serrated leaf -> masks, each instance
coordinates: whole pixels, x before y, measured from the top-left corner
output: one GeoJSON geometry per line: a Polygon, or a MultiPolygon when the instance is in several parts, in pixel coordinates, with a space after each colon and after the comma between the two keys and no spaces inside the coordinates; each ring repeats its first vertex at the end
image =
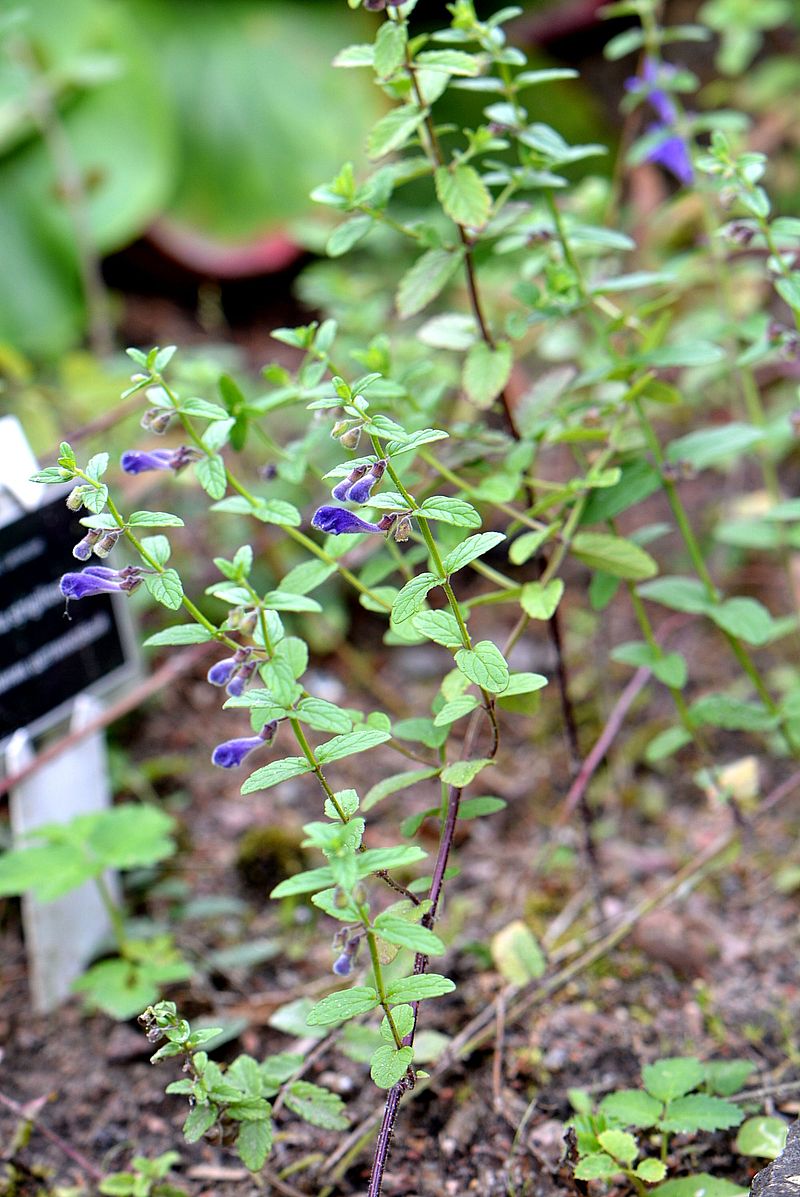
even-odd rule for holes
{"type": "Polygon", "coordinates": [[[482,770],[493,762],[490,758],[483,758],[453,762],[441,771],[441,779],[446,784],[461,788],[468,786],[482,770]]]}
{"type": "Polygon", "coordinates": [[[236,1151],[246,1168],[252,1172],[258,1172],[262,1169],[271,1149],[273,1136],[272,1123],[269,1116],[258,1120],[248,1120],[242,1122],[235,1143],[236,1151]]]}
{"type": "Polygon", "coordinates": [[[441,954],[445,951],[444,945],[439,937],[425,927],[417,923],[413,923],[401,917],[387,913],[378,916],[374,922],[374,929],[379,936],[391,943],[426,955],[441,954]]]}
{"type": "Polygon", "coordinates": [[[409,1047],[397,1048],[389,1044],[383,1044],[372,1054],[370,1074],[375,1084],[381,1089],[390,1089],[406,1072],[413,1058],[413,1048],[409,1047]]]}
{"type": "Polygon", "coordinates": [[[471,681],[483,689],[495,693],[502,693],[509,684],[509,671],[508,666],[501,652],[493,642],[486,640],[477,643],[471,650],[463,649],[456,652],[455,657],[456,667],[471,681]]]}
{"type": "Polygon", "coordinates": [[[505,387],[509,379],[513,363],[513,353],[510,343],[505,341],[499,342],[493,347],[480,340],[469,349],[464,365],[462,381],[465,392],[474,404],[481,409],[488,408],[505,387]]]}
{"type": "Polygon", "coordinates": [[[359,754],[389,740],[391,736],[388,731],[375,728],[363,728],[335,737],[319,746],[316,750],[316,756],[319,764],[326,764],[354,754],[359,754]]]}
{"type": "Polygon", "coordinates": [[[490,947],[492,958],[498,970],[507,982],[512,985],[521,986],[543,975],[546,968],[546,959],[537,940],[525,923],[521,920],[515,920],[508,924],[492,937],[490,947]]]}
{"type": "Polygon", "coordinates": [[[402,791],[414,785],[438,775],[438,768],[426,768],[393,775],[383,779],[368,790],[361,805],[361,809],[366,812],[386,797],[394,793],[402,791]]]}
{"type": "Polygon", "coordinates": [[[130,526],[151,527],[184,527],[184,521],[175,515],[166,512],[136,511],[129,517],[127,522],[130,526]]]}
{"type": "Polygon", "coordinates": [[[334,258],[345,254],[365,237],[371,230],[375,222],[372,216],[363,214],[352,217],[336,227],[328,238],[325,249],[328,256],[334,258]]]}
{"type": "Polygon", "coordinates": [[[736,1093],[741,1089],[756,1067],[752,1062],[740,1059],[733,1060],[713,1061],[706,1064],[705,1069],[705,1077],[706,1083],[713,1092],[721,1096],[729,1096],[736,1093]]]}
{"type": "Polygon", "coordinates": [[[692,719],[698,723],[731,730],[741,730],[757,732],[769,730],[777,724],[778,718],[761,704],[736,699],[724,693],[706,695],[691,704],[690,713],[692,719]]]}
{"type": "Polygon", "coordinates": [[[463,639],[457,621],[450,611],[438,610],[434,611],[422,611],[411,617],[411,623],[414,630],[432,641],[445,647],[454,648],[463,645],[463,639]]]}
{"type": "Polygon", "coordinates": [[[506,539],[505,534],[497,532],[484,532],[469,537],[446,555],[442,560],[446,575],[450,575],[456,572],[474,560],[482,556],[506,539]]]}
{"type": "Polygon", "coordinates": [[[476,695],[461,695],[446,703],[434,717],[434,726],[448,726],[469,714],[478,707],[479,701],[476,695]]]}
{"type": "Polygon", "coordinates": [[[141,543],[143,548],[156,563],[162,566],[166,564],[170,557],[171,553],[171,548],[170,543],[167,537],[162,535],[142,537],[141,543]]]}
{"type": "Polygon", "coordinates": [[[447,496],[434,495],[425,499],[420,508],[420,514],[427,518],[441,521],[455,526],[470,527],[479,527],[481,523],[481,517],[475,508],[469,503],[464,500],[447,496]]]}
{"type": "Polygon", "coordinates": [[[306,594],[317,588],[336,572],[336,566],[323,561],[311,560],[300,564],[289,571],[282,580],[281,584],[282,588],[295,594],[306,594]]]}
{"type": "Polygon", "coordinates": [[[300,720],[316,730],[345,734],[352,730],[352,718],[334,704],[325,700],[314,697],[309,697],[302,700],[296,707],[297,716],[300,720]]]}
{"type": "Polygon", "coordinates": [[[304,595],[295,594],[283,589],[276,589],[268,592],[263,596],[262,603],[264,608],[268,610],[293,612],[298,613],[319,613],[323,609],[318,602],[304,595]]]}
{"type": "Polygon", "coordinates": [[[450,49],[442,50],[424,50],[416,55],[415,64],[425,70],[435,70],[442,71],[454,76],[474,77],[480,73],[481,67],[480,59],[475,55],[462,51],[450,49]]]}
{"type": "Polygon", "coordinates": [[[311,771],[312,767],[304,757],[292,756],[273,762],[251,774],[241,787],[241,793],[246,794],[269,788],[284,781],[311,771]]]}
{"type": "Polygon", "coordinates": [[[203,626],[196,624],[186,624],[170,627],[152,635],[143,642],[145,647],[190,645],[207,642],[213,639],[213,635],[203,626]]]}
{"type": "Polygon", "coordinates": [[[549,620],[556,611],[564,590],[564,581],[559,578],[553,578],[548,583],[534,582],[524,584],[520,597],[520,606],[530,618],[541,620],[549,620]]]}
{"type": "Polygon", "coordinates": [[[665,1178],[667,1171],[666,1164],[660,1160],[652,1158],[641,1160],[636,1168],[635,1173],[638,1177],[648,1183],[657,1183],[665,1178]]]}
{"type": "Polygon", "coordinates": [[[433,573],[424,572],[409,580],[401,589],[392,606],[391,618],[393,623],[402,623],[421,610],[430,590],[441,582],[433,573]]]}
{"type": "Polygon", "coordinates": [[[211,1101],[204,1104],[195,1105],[184,1122],[182,1130],[187,1143],[197,1142],[215,1123],[217,1118],[217,1108],[211,1101]]]}
{"type": "Polygon", "coordinates": [[[162,573],[153,575],[145,575],[145,587],[155,600],[171,610],[177,610],[182,605],[183,591],[181,580],[177,572],[173,569],[166,569],[162,573]]]}
{"type": "Polygon", "coordinates": [[[578,1180],[609,1179],[622,1171],[622,1167],[607,1154],[600,1152],[592,1152],[580,1159],[574,1170],[574,1175],[578,1180]]]}
{"type": "Polygon", "coordinates": [[[572,554],[592,569],[600,570],[613,576],[634,581],[641,581],[652,577],[659,571],[656,562],[646,551],[632,541],[606,533],[580,532],[574,536],[570,547],[572,554]]]}
{"type": "Polygon", "coordinates": [[[405,145],[425,119],[427,111],[416,104],[410,103],[395,108],[382,117],[371,130],[367,142],[367,154],[373,161],[401,148],[405,145]]]}
{"type": "Polygon", "coordinates": [[[667,1102],[684,1095],[702,1084],[704,1077],[704,1070],[700,1061],[692,1057],[675,1057],[658,1060],[654,1064],[643,1066],[642,1077],[647,1092],[660,1101],[667,1102]]]}
{"type": "Polygon", "coordinates": [[[221,456],[216,454],[199,459],[195,466],[195,473],[204,491],[214,500],[221,500],[225,494],[227,487],[226,475],[224,462],[221,456]]]}
{"type": "Polygon", "coordinates": [[[548,679],[543,675],[530,672],[523,672],[510,675],[508,684],[500,696],[502,701],[513,696],[534,693],[548,684],[548,679]]]}
{"type": "Polygon", "coordinates": [[[610,1123],[619,1125],[646,1128],[656,1125],[663,1111],[663,1103],[642,1090],[620,1090],[609,1095],[602,1100],[599,1106],[599,1111],[610,1123]]]}
{"type": "Polygon", "coordinates": [[[423,445],[449,438],[449,434],[442,429],[425,428],[398,439],[390,440],[385,446],[385,452],[387,456],[393,458],[405,453],[412,452],[423,445]]]}
{"type": "Polygon", "coordinates": [[[460,265],[463,256],[459,251],[435,248],[427,251],[419,258],[404,275],[399,284],[396,299],[397,312],[401,318],[406,318],[421,311],[440,294],[460,265]]]}
{"type": "Polygon", "coordinates": [[[474,167],[464,164],[458,164],[452,167],[443,166],[436,169],[434,178],[437,197],[446,214],[458,225],[476,229],[482,229],[488,221],[491,209],[491,196],[488,189],[474,167]]]}
{"type": "Polygon", "coordinates": [[[287,1087],[284,1097],[286,1106],[308,1123],[326,1130],[345,1130],[350,1126],[344,1103],[338,1095],[325,1088],[306,1081],[298,1080],[287,1087]]]}
{"type": "Polygon", "coordinates": [[[331,886],[334,881],[333,873],[329,865],[311,870],[307,870],[286,879],[273,888],[270,894],[271,899],[279,899],[305,893],[313,893],[331,886]]]}
{"type": "Polygon", "coordinates": [[[742,1122],[744,1115],[740,1107],[721,1098],[702,1094],[690,1094],[675,1099],[669,1102],[660,1124],[663,1129],[675,1132],[713,1131],[727,1129],[738,1125],[742,1122]]]}
{"type": "Polygon", "coordinates": [[[308,1026],[329,1025],[350,1019],[377,1007],[380,1003],[376,990],[370,987],[360,986],[330,994],[312,1007],[307,1016],[308,1026]]]}
{"type": "Polygon", "coordinates": [[[364,877],[378,871],[404,868],[425,858],[426,852],[417,846],[406,846],[402,846],[373,849],[368,849],[364,852],[359,854],[357,860],[357,869],[359,877],[364,877]]]}
{"type": "Polygon", "coordinates": [[[613,1128],[599,1133],[597,1137],[600,1144],[609,1155],[626,1165],[631,1165],[638,1154],[638,1145],[634,1136],[627,1132],[613,1128]]]}
{"type": "Polygon", "coordinates": [[[419,974],[396,980],[390,984],[387,991],[387,998],[390,1003],[408,1003],[438,997],[453,991],[456,987],[450,979],[438,974],[419,974]]]}
{"type": "Polygon", "coordinates": [[[385,21],[380,27],[374,43],[373,64],[375,72],[379,79],[386,79],[404,64],[406,55],[407,33],[405,25],[399,22],[385,21]]]}

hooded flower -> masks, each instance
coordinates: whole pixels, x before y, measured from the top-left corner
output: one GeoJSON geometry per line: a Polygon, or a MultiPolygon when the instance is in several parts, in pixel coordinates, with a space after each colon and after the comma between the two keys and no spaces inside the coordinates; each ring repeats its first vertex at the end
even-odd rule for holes
{"type": "Polygon", "coordinates": [[[332,496],[339,501],[344,501],[348,498],[351,487],[367,473],[367,465],[363,464],[354,467],[346,478],[333,487],[332,492],[332,496]]]}
{"type": "Polygon", "coordinates": [[[669,93],[658,86],[659,82],[672,76],[676,70],[667,64],[660,64],[647,55],[643,63],[641,76],[630,78],[625,81],[626,90],[645,99],[658,117],[657,121],[648,126],[646,133],[656,138],[655,143],[646,155],[646,160],[661,165],[681,183],[687,185],[693,181],[693,170],[687,144],[677,131],[678,111],[669,93]]]}
{"type": "Polygon", "coordinates": [[[94,547],[101,538],[103,533],[98,529],[90,529],[88,533],[74,547],[71,554],[77,559],[83,561],[89,560],[92,554],[94,547]]]}
{"type": "Polygon", "coordinates": [[[63,574],[60,583],[60,589],[63,596],[68,599],[79,599],[100,594],[119,592],[131,592],[142,582],[142,571],[136,567],[129,566],[120,571],[100,566],[91,566],[79,572],[63,574]]]}
{"type": "Polygon", "coordinates": [[[210,667],[207,674],[207,679],[210,684],[220,687],[227,685],[239,667],[240,663],[235,657],[231,657],[219,661],[210,667]]]}
{"type": "Polygon", "coordinates": [[[314,528],[332,535],[337,535],[351,533],[375,533],[388,531],[394,522],[395,516],[389,514],[382,516],[378,523],[372,523],[362,519],[354,513],[346,509],[332,506],[322,506],[315,513],[311,521],[314,528]]]}
{"type": "Polygon", "coordinates": [[[152,470],[172,470],[177,472],[199,457],[198,451],[187,446],[180,446],[174,450],[162,449],[147,451],[128,450],[121,455],[121,466],[124,472],[135,475],[152,470]]]}
{"type": "Polygon", "coordinates": [[[347,494],[347,500],[361,504],[367,502],[375,485],[382,477],[386,468],[386,461],[382,459],[374,463],[366,475],[352,484],[347,494]]]}
{"type": "Polygon", "coordinates": [[[259,747],[272,742],[277,730],[277,721],[267,722],[258,735],[232,739],[217,745],[212,754],[212,763],[219,767],[229,769],[238,767],[250,753],[259,747]]]}

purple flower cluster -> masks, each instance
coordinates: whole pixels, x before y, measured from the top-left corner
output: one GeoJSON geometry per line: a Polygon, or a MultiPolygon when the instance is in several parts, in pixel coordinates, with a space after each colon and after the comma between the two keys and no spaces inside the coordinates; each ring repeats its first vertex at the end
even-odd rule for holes
{"type": "Polygon", "coordinates": [[[692,183],[694,174],[687,144],[677,131],[678,111],[670,95],[658,85],[675,74],[675,68],[645,56],[641,75],[625,80],[625,86],[628,91],[645,99],[659,119],[649,125],[646,132],[656,138],[655,144],[646,155],[646,160],[661,165],[683,185],[692,183]]]}
{"type": "Polygon", "coordinates": [[[128,450],[121,455],[121,466],[124,472],[134,475],[153,470],[171,470],[177,473],[192,462],[198,460],[201,455],[199,450],[186,446],[180,446],[174,449],[158,449],[150,451],[128,450]]]}
{"type": "Polygon", "coordinates": [[[356,465],[348,476],[334,487],[332,491],[332,496],[339,501],[350,501],[360,504],[366,503],[370,496],[375,485],[384,475],[387,465],[387,460],[379,459],[370,468],[365,464],[356,465]]]}
{"type": "Polygon", "coordinates": [[[212,665],[207,674],[207,679],[210,684],[219,687],[225,687],[228,694],[232,696],[238,696],[243,693],[247,683],[257,668],[258,661],[251,656],[251,650],[247,648],[239,648],[233,657],[223,659],[212,665]]]}
{"type": "Polygon", "coordinates": [[[80,599],[101,594],[133,591],[141,584],[145,571],[139,567],[128,566],[119,571],[100,566],[90,566],[81,571],[63,575],[60,582],[60,589],[63,596],[68,599],[80,599]]]}

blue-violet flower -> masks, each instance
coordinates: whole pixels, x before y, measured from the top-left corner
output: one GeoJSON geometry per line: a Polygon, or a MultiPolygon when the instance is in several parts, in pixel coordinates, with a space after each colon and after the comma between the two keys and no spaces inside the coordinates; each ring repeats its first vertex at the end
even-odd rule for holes
{"type": "Polygon", "coordinates": [[[76,573],[67,573],[61,577],[60,589],[63,596],[68,599],[79,599],[96,595],[123,591],[129,592],[135,589],[142,581],[143,573],[138,567],[128,566],[119,571],[99,566],[93,566],[76,573]]]}
{"type": "Polygon", "coordinates": [[[694,175],[687,144],[677,131],[678,111],[670,95],[658,86],[659,81],[675,73],[674,69],[667,64],[659,64],[647,55],[643,63],[641,77],[628,78],[625,82],[625,87],[631,93],[644,96],[659,119],[647,128],[647,135],[661,135],[654,146],[647,153],[646,160],[661,165],[681,183],[687,185],[692,182],[694,175]]]}
{"type": "Polygon", "coordinates": [[[313,527],[328,534],[335,535],[354,533],[372,533],[387,532],[392,526],[396,517],[392,514],[383,515],[378,523],[372,523],[362,519],[354,513],[346,509],[332,506],[322,506],[315,513],[311,522],[313,527]]]}
{"type": "Polygon", "coordinates": [[[121,457],[121,467],[125,473],[136,475],[151,470],[171,470],[178,472],[193,461],[197,460],[199,456],[198,450],[185,446],[180,446],[175,449],[158,449],[150,451],[126,450],[121,457]]]}
{"type": "Polygon", "coordinates": [[[270,744],[274,738],[277,728],[277,721],[271,721],[266,723],[258,735],[231,739],[216,746],[212,755],[212,763],[219,767],[228,769],[238,767],[251,752],[265,744],[270,744]]]}

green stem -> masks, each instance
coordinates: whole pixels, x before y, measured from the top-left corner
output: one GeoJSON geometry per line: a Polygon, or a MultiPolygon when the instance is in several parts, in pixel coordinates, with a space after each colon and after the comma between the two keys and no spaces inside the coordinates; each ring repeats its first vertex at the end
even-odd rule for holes
{"type": "Polygon", "coordinates": [[[380,1003],[385,1015],[397,1048],[399,1049],[403,1047],[402,1037],[399,1033],[393,1018],[391,1008],[388,1002],[382,968],[378,951],[376,937],[370,925],[369,916],[365,909],[359,907],[359,912],[364,923],[376,989],[378,993],[380,1003]]]}
{"type": "Polygon", "coordinates": [[[320,784],[335,810],[342,823],[347,823],[349,818],[338,801],[324,774],[311,746],[308,741],[298,720],[289,716],[289,722],[302,753],[311,766],[320,784]]]}

